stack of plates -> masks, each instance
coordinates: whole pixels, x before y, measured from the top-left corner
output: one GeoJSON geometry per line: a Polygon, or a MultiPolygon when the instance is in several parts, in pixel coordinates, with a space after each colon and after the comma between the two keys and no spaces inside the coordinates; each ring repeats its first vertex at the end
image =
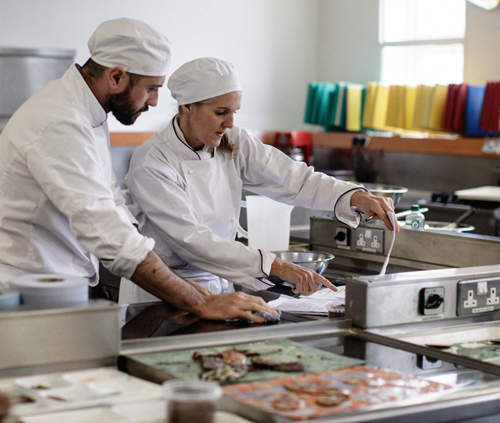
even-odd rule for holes
{"type": "Polygon", "coordinates": [[[36,274],[34,275],[25,275],[13,278],[10,282],[10,287],[20,293],[22,304],[41,305],[74,306],[77,305],[83,305],[88,303],[88,278],[53,274],[36,274]]]}

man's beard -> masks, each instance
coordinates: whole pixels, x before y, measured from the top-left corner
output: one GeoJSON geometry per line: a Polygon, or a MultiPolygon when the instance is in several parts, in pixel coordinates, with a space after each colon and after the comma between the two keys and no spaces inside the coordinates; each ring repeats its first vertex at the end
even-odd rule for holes
{"type": "Polygon", "coordinates": [[[112,95],[109,99],[108,105],[110,110],[119,122],[125,125],[133,125],[140,113],[148,110],[148,107],[146,106],[140,109],[135,109],[133,103],[132,99],[130,97],[132,86],[129,84],[124,92],[118,94],[112,95]]]}

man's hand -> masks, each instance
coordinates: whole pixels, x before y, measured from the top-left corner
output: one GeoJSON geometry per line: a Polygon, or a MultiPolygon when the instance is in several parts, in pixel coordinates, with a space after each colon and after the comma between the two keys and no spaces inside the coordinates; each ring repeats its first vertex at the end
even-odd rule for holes
{"type": "Polygon", "coordinates": [[[337,288],[325,278],[314,271],[276,257],[271,267],[271,274],[275,275],[286,281],[293,283],[296,287],[292,292],[304,295],[309,295],[319,290],[318,289],[317,284],[323,285],[329,288],[333,291],[337,291],[337,288]]]}
{"type": "Polygon", "coordinates": [[[276,311],[265,303],[262,298],[245,294],[240,291],[235,293],[204,297],[204,304],[195,311],[198,316],[205,319],[218,320],[241,318],[249,320],[256,323],[262,323],[266,320],[262,317],[253,315],[252,311],[259,311],[263,310],[271,314],[276,315],[276,311]]]}
{"type": "Polygon", "coordinates": [[[221,295],[210,295],[209,292],[194,282],[182,279],[168,268],[153,250],[147,256],[144,261],[139,264],[131,278],[133,282],[160,299],[182,310],[195,314],[200,317],[206,319],[221,320],[241,318],[247,319],[256,323],[263,323],[265,319],[260,316],[255,316],[250,312],[264,310],[274,315],[277,313],[259,297],[250,296],[241,292],[221,295]]]}
{"type": "Polygon", "coordinates": [[[355,207],[362,211],[367,216],[374,216],[373,220],[381,220],[389,230],[399,232],[399,228],[398,224],[394,229],[386,212],[395,212],[392,198],[388,197],[378,197],[369,192],[360,190],[355,192],[351,197],[351,206],[355,207]]]}

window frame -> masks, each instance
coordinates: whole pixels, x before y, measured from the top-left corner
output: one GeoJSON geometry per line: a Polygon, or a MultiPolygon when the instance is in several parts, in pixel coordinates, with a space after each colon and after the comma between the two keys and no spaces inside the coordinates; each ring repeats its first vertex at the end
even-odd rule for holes
{"type": "MultiPolygon", "coordinates": [[[[434,39],[400,41],[384,41],[383,33],[384,29],[384,7],[386,7],[385,0],[379,0],[379,15],[378,19],[379,27],[379,40],[381,58],[380,65],[380,71],[381,79],[383,79],[384,71],[384,64],[383,60],[384,54],[383,52],[385,47],[423,46],[429,45],[444,45],[461,44],[463,52],[465,49],[466,23],[464,21],[464,36],[461,38],[450,38],[444,39],[440,38],[434,39]]],[[[465,68],[465,54],[462,57],[462,81],[452,81],[455,82],[463,82],[463,75],[465,68]]]]}

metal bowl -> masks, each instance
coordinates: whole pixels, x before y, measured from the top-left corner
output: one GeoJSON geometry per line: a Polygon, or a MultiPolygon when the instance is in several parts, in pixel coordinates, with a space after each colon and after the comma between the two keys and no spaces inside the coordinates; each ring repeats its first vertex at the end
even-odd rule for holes
{"type": "Polygon", "coordinates": [[[425,230],[446,231],[457,232],[461,233],[462,232],[466,232],[475,230],[475,227],[470,225],[460,224],[460,226],[455,227],[451,226],[451,222],[426,221],[424,228],[425,230]]]}
{"type": "Polygon", "coordinates": [[[369,183],[357,182],[353,182],[365,188],[370,192],[375,195],[383,197],[391,197],[395,206],[398,203],[403,195],[408,192],[408,189],[404,187],[381,184],[369,183]]]}
{"type": "Polygon", "coordinates": [[[322,274],[327,267],[328,267],[329,261],[333,259],[334,255],[327,253],[312,251],[273,251],[272,253],[276,255],[279,258],[284,260],[313,270],[319,274],[322,274]]]}

